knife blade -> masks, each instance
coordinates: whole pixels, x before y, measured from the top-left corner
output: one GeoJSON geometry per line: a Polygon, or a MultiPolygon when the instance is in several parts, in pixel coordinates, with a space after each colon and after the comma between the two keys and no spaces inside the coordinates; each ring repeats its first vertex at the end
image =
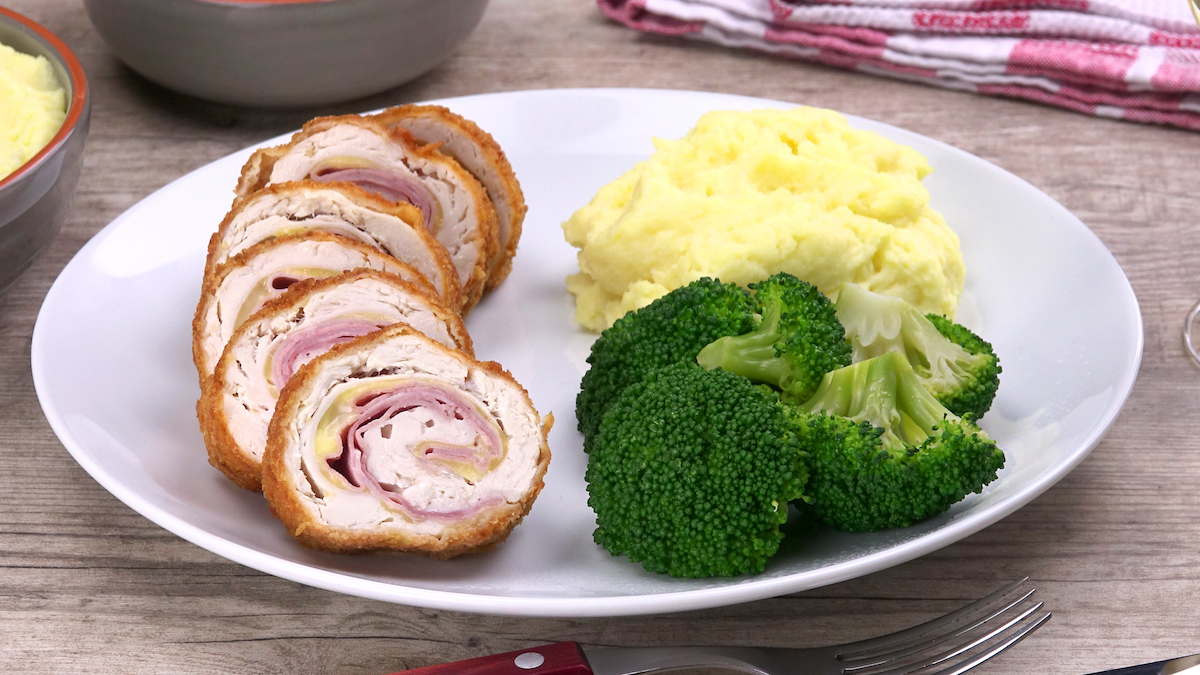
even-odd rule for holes
{"type": "Polygon", "coordinates": [[[1187,656],[1120,668],[1093,674],[1094,675],[1181,675],[1185,673],[1189,675],[1200,675],[1200,654],[1187,656]]]}
{"type": "MultiPolygon", "coordinates": [[[[537,647],[397,672],[389,675],[628,675],[669,668],[728,666],[739,662],[724,659],[737,648],[715,648],[710,652],[701,647],[678,650],[667,648],[609,648],[587,649],[574,642],[561,642],[537,647]]],[[[1090,675],[1200,675],[1200,654],[1186,656],[1094,673],[1090,675]]]]}

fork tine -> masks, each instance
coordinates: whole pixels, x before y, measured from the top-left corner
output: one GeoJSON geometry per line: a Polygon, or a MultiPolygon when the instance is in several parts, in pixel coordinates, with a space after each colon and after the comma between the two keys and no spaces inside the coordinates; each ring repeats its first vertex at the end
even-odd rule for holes
{"type": "MultiPolygon", "coordinates": [[[[1033,595],[1036,589],[1032,589],[1016,599],[984,616],[959,623],[953,623],[942,626],[945,630],[935,633],[931,631],[920,635],[879,648],[840,657],[843,662],[861,662],[845,668],[845,672],[850,672],[921,652],[966,634],[1006,614],[1023,603],[1033,595]]],[[[1042,607],[1040,601],[997,630],[998,631],[1028,616],[1042,607]]],[[[990,639],[990,635],[981,639],[990,639]]]]}
{"type": "MultiPolygon", "coordinates": [[[[903,664],[895,667],[872,671],[874,675],[908,675],[921,672],[947,662],[980,646],[984,645],[1005,634],[1042,608],[1042,602],[1035,605],[985,634],[971,639],[940,653],[918,659],[904,659],[922,650],[907,650],[894,658],[872,664],[874,666],[887,666],[894,663],[903,664]]],[[[1041,620],[1041,614],[1034,620],[1035,624],[1041,620]]],[[[848,668],[842,672],[852,672],[848,668]]]]}
{"type": "Polygon", "coordinates": [[[1002,640],[981,653],[971,655],[969,658],[950,664],[945,668],[939,669],[936,667],[946,660],[923,663],[912,664],[907,667],[877,672],[873,675],[960,675],[988,660],[1019,642],[1050,619],[1051,613],[1045,612],[1038,615],[1002,640]]]}
{"type": "Polygon", "coordinates": [[[1032,622],[987,651],[946,669],[927,675],[959,675],[986,661],[1019,642],[1051,618],[1051,612],[1045,612],[1032,622]]]}
{"type": "Polygon", "coordinates": [[[902,644],[957,625],[968,619],[984,612],[1017,590],[1029,580],[1025,577],[963,607],[920,625],[886,635],[844,645],[839,648],[838,660],[849,660],[869,658],[870,653],[894,648],[902,644]]]}

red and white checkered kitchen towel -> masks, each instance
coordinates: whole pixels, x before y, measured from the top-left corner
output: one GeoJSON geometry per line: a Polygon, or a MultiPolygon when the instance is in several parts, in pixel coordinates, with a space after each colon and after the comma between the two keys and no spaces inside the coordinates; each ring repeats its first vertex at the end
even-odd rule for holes
{"type": "Polygon", "coordinates": [[[601,8],[610,17],[633,28],[658,34],[683,36],[951,88],[1036,101],[1094,115],[1200,130],[1200,31],[1185,0],[597,0],[601,8]]]}

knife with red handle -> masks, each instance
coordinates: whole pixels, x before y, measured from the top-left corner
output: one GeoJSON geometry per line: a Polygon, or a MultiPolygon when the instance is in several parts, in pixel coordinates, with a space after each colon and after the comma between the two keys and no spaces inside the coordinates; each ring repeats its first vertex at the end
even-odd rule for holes
{"type": "Polygon", "coordinates": [[[789,672],[778,668],[780,655],[794,654],[796,650],[770,650],[741,647],[615,647],[587,649],[574,642],[561,642],[527,649],[404,671],[390,675],[632,675],[667,669],[694,667],[723,667],[758,673],[789,672]]]}
{"type": "Polygon", "coordinates": [[[528,649],[486,656],[473,659],[403,671],[403,675],[593,675],[592,671],[579,645],[573,642],[561,642],[528,649]]]}
{"type": "MultiPolygon", "coordinates": [[[[833,664],[837,648],[795,649],[779,649],[723,646],[619,647],[585,648],[575,642],[561,642],[528,649],[410,670],[390,675],[630,675],[690,667],[709,668],[723,668],[761,674],[798,675],[805,662],[801,660],[804,655],[833,664]]],[[[834,675],[819,668],[803,668],[804,675],[834,675]]]]}
{"type": "MultiPolygon", "coordinates": [[[[390,675],[629,675],[685,667],[724,667],[759,673],[810,672],[819,673],[827,671],[798,668],[793,661],[781,668],[780,662],[768,657],[767,650],[735,647],[605,648],[592,650],[590,661],[581,646],[573,642],[562,642],[533,648],[398,672],[390,675]]],[[[1092,675],[1200,675],[1200,654],[1099,672],[1092,675]]],[[[836,671],[846,672],[839,666],[836,671]]]]}

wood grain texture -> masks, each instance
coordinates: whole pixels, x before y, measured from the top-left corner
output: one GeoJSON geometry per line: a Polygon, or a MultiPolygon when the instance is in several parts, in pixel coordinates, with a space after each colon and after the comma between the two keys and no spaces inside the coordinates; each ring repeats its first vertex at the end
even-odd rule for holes
{"type": "Polygon", "coordinates": [[[590,0],[493,0],[476,32],[447,63],[411,84],[369,99],[305,111],[246,111],[192,100],[152,85],[118,63],[93,31],[79,0],[3,0],[54,31],[80,55],[94,88],[94,114],[82,175],[71,218],[46,255],[0,298],[0,636],[0,670],[14,673],[375,675],[568,640],[588,646],[728,643],[745,645],[812,646],[869,637],[930,619],[1023,575],[1030,577],[1055,617],[1030,639],[976,671],[981,675],[1078,674],[1200,651],[1200,442],[1200,372],[1186,357],[1179,335],[1184,315],[1200,294],[1200,201],[1197,192],[1200,134],[1087,117],[1038,105],[936,89],[685,41],[641,35],[605,20],[590,0]],[[298,127],[309,118],[441,97],[532,88],[630,86],[708,90],[773,98],[826,107],[908,128],[972,152],[1026,179],[1076,213],[1106,244],[1128,275],[1142,306],[1147,341],[1141,374],[1124,411],[1100,446],[1061,482],[1015,514],[960,542],[893,569],[804,593],[719,609],[661,616],[570,620],[480,616],[399,606],[344,596],[267,576],[215,556],[159,528],[112,497],[76,465],[49,428],[36,401],[29,365],[30,337],[38,307],[56,275],[87,240],[120,213],[171,180],[233,151],[298,127]]]}

